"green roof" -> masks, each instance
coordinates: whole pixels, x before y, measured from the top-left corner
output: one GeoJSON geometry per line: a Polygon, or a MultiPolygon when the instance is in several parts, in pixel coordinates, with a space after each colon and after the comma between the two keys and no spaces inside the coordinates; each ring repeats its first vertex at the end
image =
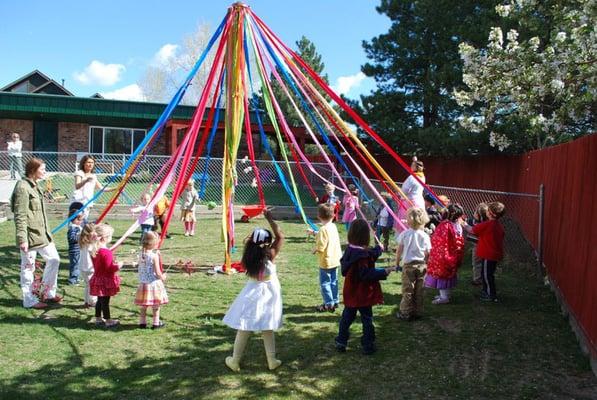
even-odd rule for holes
{"type": "MultiPolygon", "coordinates": [[[[6,92],[0,92],[0,118],[9,119],[45,120],[64,122],[73,122],[86,123],[92,125],[101,125],[125,127],[150,127],[155,123],[166,107],[166,104],[105,99],[39,94],[30,94],[6,92]]],[[[190,120],[196,107],[178,105],[171,117],[173,119],[190,120]]],[[[220,113],[220,122],[224,117],[224,113],[220,113]]],[[[208,113],[206,112],[203,119],[207,119],[208,113]]]]}

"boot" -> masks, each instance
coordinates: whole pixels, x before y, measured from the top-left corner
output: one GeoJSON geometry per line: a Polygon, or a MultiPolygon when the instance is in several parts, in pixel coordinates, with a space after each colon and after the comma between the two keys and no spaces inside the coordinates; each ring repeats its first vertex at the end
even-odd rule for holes
{"type": "Polygon", "coordinates": [[[249,331],[244,331],[238,330],[235,339],[233,351],[233,355],[226,357],[225,362],[226,366],[232,370],[236,372],[240,371],[240,362],[242,358],[250,333],[249,331]]]}
{"type": "Polygon", "coordinates": [[[275,339],[273,331],[263,331],[262,334],[267,359],[268,367],[271,371],[277,368],[283,363],[281,361],[275,358],[276,353],[275,346],[275,339]]]}

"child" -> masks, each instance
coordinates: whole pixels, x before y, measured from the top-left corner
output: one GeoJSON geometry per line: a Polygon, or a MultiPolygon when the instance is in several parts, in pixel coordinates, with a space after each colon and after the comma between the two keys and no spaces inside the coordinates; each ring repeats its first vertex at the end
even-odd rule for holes
{"type": "Polygon", "coordinates": [[[181,197],[183,203],[181,209],[181,219],[184,223],[185,229],[185,236],[194,236],[195,232],[196,217],[195,214],[196,205],[200,200],[197,192],[194,187],[194,182],[191,178],[187,184],[186,189],[182,192],[181,197]]]}
{"type": "Polygon", "coordinates": [[[319,312],[328,311],[333,312],[339,305],[338,289],[337,268],[340,264],[340,258],[342,254],[337,226],[333,223],[334,213],[334,207],[328,204],[321,204],[318,208],[318,218],[322,225],[317,233],[315,237],[315,248],[313,253],[318,255],[319,267],[319,278],[323,303],[315,309],[319,312]]]}
{"type": "Polygon", "coordinates": [[[480,223],[471,228],[471,232],[478,237],[478,242],[476,248],[476,256],[482,261],[482,275],[483,291],[481,295],[481,301],[487,301],[498,302],[494,276],[497,264],[503,258],[503,251],[504,229],[499,220],[505,214],[505,205],[499,202],[493,202],[488,204],[488,211],[487,213],[488,221],[480,223]]]}
{"type": "MultiPolygon", "coordinates": [[[[472,284],[477,286],[482,284],[482,264],[481,260],[476,254],[476,249],[478,238],[467,228],[467,232],[469,232],[467,236],[467,240],[473,244],[472,249],[472,265],[473,273],[472,284]]],[[[484,222],[488,220],[487,215],[488,208],[487,204],[483,202],[478,205],[474,213],[472,218],[467,222],[470,227],[474,226],[479,223],[484,222]]]]}
{"type": "Polygon", "coordinates": [[[361,340],[363,354],[372,354],[376,351],[375,344],[375,332],[373,322],[372,305],[383,304],[383,296],[379,280],[385,280],[392,269],[375,268],[375,262],[382,252],[382,248],[378,246],[372,249],[369,248],[370,236],[370,227],[366,220],[357,219],[350,226],[348,233],[348,240],[349,244],[341,259],[341,267],[342,275],[346,277],[344,283],[343,292],[344,308],[339,325],[339,333],[335,340],[336,349],[340,352],[345,352],[348,343],[350,327],[355,318],[358,310],[360,314],[363,327],[363,335],[361,340]]]}
{"type": "Polygon", "coordinates": [[[147,208],[147,206],[151,200],[151,195],[148,193],[144,193],[141,198],[142,205],[132,208],[130,212],[135,213],[141,212],[142,214],[140,219],[141,235],[140,239],[140,243],[143,243],[143,239],[145,235],[153,229],[155,223],[154,218],[154,210],[147,208]]]}
{"type": "Polygon", "coordinates": [[[358,195],[360,191],[352,184],[348,185],[349,192],[343,197],[342,204],[344,208],[342,219],[342,221],[345,225],[346,231],[348,231],[351,222],[357,219],[357,210],[360,208],[358,195]]]}
{"type": "Polygon", "coordinates": [[[434,288],[439,290],[439,295],[434,298],[431,304],[445,304],[450,302],[450,290],[457,285],[457,270],[463,259],[464,242],[462,225],[465,223],[463,219],[464,213],[463,208],[457,204],[450,204],[447,208],[447,217],[439,224],[431,238],[431,249],[428,261],[428,265],[427,274],[424,281],[425,287],[434,288]]]}
{"type": "MultiPolygon", "coordinates": [[[[153,231],[157,231],[159,226],[161,233],[163,230],[166,216],[166,212],[170,206],[170,201],[164,194],[157,202],[154,207],[154,220],[153,231]]],[[[169,239],[171,236],[167,233],[165,237],[169,239]]]]}
{"type": "Polygon", "coordinates": [[[120,277],[116,274],[122,267],[122,262],[115,263],[112,252],[107,246],[112,241],[113,228],[105,224],[98,224],[92,227],[92,241],[90,247],[91,256],[94,269],[94,273],[90,280],[90,294],[94,296],[98,296],[95,308],[96,326],[114,327],[119,325],[119,320],[111,318],[109,304],[110,298],[118,293],[120,288],[120,277]]]}
{"type": "Polygon", "coordinates": [[[429,219],[425,226],[425,230],[430,236],[434,232],[436,227],[438,226],[442,219],[441,213],[435,205],[435,201],[431,195],[427,194],[424,195],[425,209],[429,219]]]}
{"type": "Polygon", "coordinates": [[[80,274],[84,284],[84,308],[95,307],[97,301],[97,297],[90,294],[90,286],[89,284],[94,272],[93,262],[91,258],[90,249],[96,235],[94,229],[94,225],[88,223],[83,228],[79,238],[80,254],[80,274]]]}
{"type": "Polygon", "coordinates": [[[397,265],[402,265],[402,298],[397,316],[400,320],[412,321],[420,318],[423,308],[423,283],[424,277],[427,267],[426,263],[431,249],[431,242],[429,237],[423,228],[429,219],[425,211],[420,208],[410,208],[407,212],[407,224],[410,228],[400,233],[397,239],[396,261],[397,265]]]}
{"type": "Polygon", "coordinates": [[[250,236],[245,239],[245,248],[242,258],[242,262],[250,279],[235,300],[226,314],[223,320],[225,324],[237,330],[233,354],[225,359],[226,366],[234,371],[240,371],[240,363],[250,332],[261,330],[269,369],[273,370],[281,366],[281,361],[275,358],[275,347],[274,330],[280,329],[282,322],[282,302],[280,285],[276,271],[276,266],[273,262],[279,253],[284,240],[283,234],[272,217],[270,210],[264,210],[264,216],[268,221],[273,232],[259,228],[255,229],[250,236]]]}
{"type": "Polygon", "coordinates": [[[164,285],[165,275],[161,270],[159,257],[156,249],[159,242],[159,236],[154,232],[147,232],[143,238],[142,243],[142,249],[138,259],[138,269],[139,285],[136,293],[135,304],[140,306],[140,313],[139,328],[144,329],[147,327],[146,317],[148,307],[152,307],[153,313],[152,329],[159,329],[166,325],[160,319],[160,306],[168,303],[168,296],[164,285]]]}
{"type": "Polygon", "coordinates": [[[391,195],[387,192],[383,192],[379,194],[384,198],[384,200],[388,206],[388,207],[383,206],[383,204],[380,205],[376,213],[375,228],[376,226],[376,235],[380,240],[383,236],[383,244],[385,251],[389,251],[389,238],[393,229],[394,219],[387,208],[394,212],[394,203],[391,195]]]}
{"type": "MultiPolygon", "coordinates": [[[[76,285],[79,283],[80,263],[80,253],[79,238],[81,234],[84,217],[83,213],[79,213],[69,224],[67,232],[68,249],[69,257],[69,276],[68,283],[71,285],[76,285]]],[[[69,218],[79,211],[79,210],[83,205],[78,202],[74,202],[69,207],[69,218]]]]}
{"type": "Polygon", "coordinates": [[[316,199],[319,204],[329,204],[334,206],[334,220],[335,222],[338,218],[340,205],[340,201],[338,197],[334,194],[335,188],[334,184],[329,183],[325,183],[324,188],[326,193],[320,198],[316,199]]]}

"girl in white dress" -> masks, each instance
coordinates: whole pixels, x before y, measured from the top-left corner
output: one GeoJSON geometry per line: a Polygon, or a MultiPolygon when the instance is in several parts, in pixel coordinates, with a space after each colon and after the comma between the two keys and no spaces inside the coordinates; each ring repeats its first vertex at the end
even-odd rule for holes
{"type": "Polygon", "coordinates": [[[280,250],[284,239],[282,232],[272,217],[270,210],[265,210],[264,215],[270,225],[273,234],[268,230],[260,228],[255,229],[250,236],[245,239],[245,246],[242,261],[249,279],[245,286],[230,307],[223,320],[225,324],[237,330],[236,338],[234,344],[233,355],[226,358],[225,363],[232,371],[240,371],[240,362],[249,337],[251,332],[261,330],[269,369],[273,370],[281,365],[281,361],[275,358],[275,340],[273,331],[279,329],[282,324],[282,302],[280,285],[276,271],[276,266],[273,262],[280,250]]]}

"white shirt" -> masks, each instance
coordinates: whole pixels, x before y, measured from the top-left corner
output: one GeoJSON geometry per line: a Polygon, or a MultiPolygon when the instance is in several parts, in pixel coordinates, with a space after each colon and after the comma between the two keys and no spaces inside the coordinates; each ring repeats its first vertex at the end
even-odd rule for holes
{"type": "Polygon", "coordinates": [[[7,142],[8,146],[7,147],[8,155],[11,156],[17,157],[21,157],[22,155],[21,150],[22,152],[22,141],[18,140],[19,141],[11,141],[7,142]]]}
{"type": "MultiPolygon", "coordinates": [[[[93,179],[90,181],[85,183],[80,189],[76,189],[73,193],[73,201],[77,201],[84,204],[88,202],[94,195],[96,184],[97,178],[93,174],[93,179]]],[[[82,170],[77,170],[74,175],[76,177],[80,177],[82,181],[85,181],[87,178],[85,174],[82,170]]]]}
{"type": "MultiPolygon", "coordinates": [[[[411,201],[415,207],[421,208],[425,209],[423,194],[424,188],[411,174],[404,182],[402,186],[402,190],[411,201]]],[[[420,180],[425,183],[425,178],[421,176],[420,180]]]]}
{"type": "Polygon", "coordinates": [[[431,251],[431,242],[428,234],[421,229],[416,230],[408,229],[399,234],[396,240],[397,244],[403,246],[403,249],[401,257],[402,264],[409,263],[415,261],[425,261],[425,253],[431,251]]]}

